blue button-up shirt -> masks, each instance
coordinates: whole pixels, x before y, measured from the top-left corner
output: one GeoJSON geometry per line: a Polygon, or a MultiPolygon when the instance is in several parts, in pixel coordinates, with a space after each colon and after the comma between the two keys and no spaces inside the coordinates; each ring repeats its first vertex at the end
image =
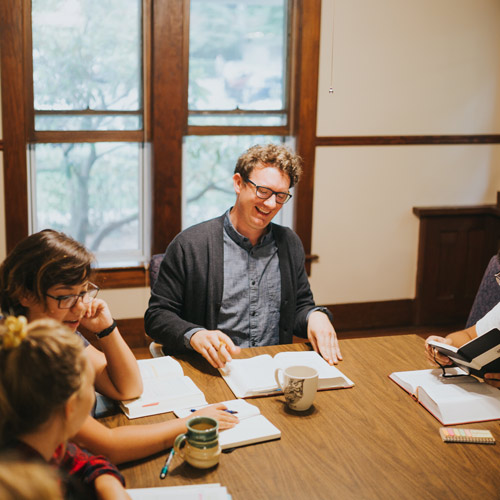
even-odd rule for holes
{"type": "Polygon", "coordinates": [[[219,314],[218,329],[230,336],[235,344],[244,347],[279,344],[279,327],[281,290],[279,262],[277,246],[271,229],[262,237],[257,245],[253,246],[248,238],[241,235],[232,225],[228,210],[224,222],[224,284],[222,305],[219,314]]]}
{"type": "MultiPolygon", "coordinates": [[[[224,248],[224,272],[222,305],[220,310],[217,328],[229,336],[237,346],[247,347],[279,344],[279,331],[281,288],[281,278],[277,246],[271,229],[263,236],[257,245],[252,246],[250,240],[236,231],[231,222],[228,209],[225,215],[223,240],[224,248]]],[[[191,348],[190,341],[192,335],[202,328],[196,328],[187,332],[184,336],[185,347],[191,348]]]]}

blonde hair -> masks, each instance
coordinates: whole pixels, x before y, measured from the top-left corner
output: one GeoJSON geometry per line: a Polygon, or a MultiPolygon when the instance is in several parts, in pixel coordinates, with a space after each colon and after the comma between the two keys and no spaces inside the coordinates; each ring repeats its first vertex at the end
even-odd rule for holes
{"type": "Polygon", "coordinates": [[[56,471],[54,468],[42,463],[22,461],[15,459],[13,460],[2,460],[0,463],[0,498],[3,500],[63,500],[63,498],[56,471]]]}
{"type": "Polygon", "coordinates": [[[68,328],[55,320],[49,319],[38,320],[28,325],[21,326],[10,318],[0,325],[0,447],[24,434],[34,431],[49,419],[54,412],[63,407],[69,397],[78,391],[82,384],[82,376],[87,361],[83,353],[83,341],[68,328]],[[12,336],[19,341],[12,342],[12,336]]]}

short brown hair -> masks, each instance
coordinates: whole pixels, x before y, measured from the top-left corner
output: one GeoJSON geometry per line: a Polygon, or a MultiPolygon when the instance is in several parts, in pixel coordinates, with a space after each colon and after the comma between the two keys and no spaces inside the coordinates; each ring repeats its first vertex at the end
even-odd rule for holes
{"type": "Polygon", "coordinates": [[[17,244],[0,266],[0,303],[2,314],[26,315],[27,311],[20,303],[21,297],[27,293],[32,294],[40,303],[45,303],[47,290],[55,285],[61,284],[71,286],[81,284],[90,278],[94,257],[83,245],[63,233],[53,230],[47,229],[29,236],[17,244]]]}
{"type": "Polygon", "coordinates": [[[50,418],[56,410],[61,409],[68,399],[82,387],[83,375],[87,360],[83,354],[84,346],[81,338],[64,325],[52,319],[38,320],[26,325],[26,335],[15,348],[6,344],[6,338],[10,333],[6,323],[0,325],[0,447],[4,446],[8,441],[36,430],[50,418]]]}
{"type": "Polygon", "coordinates": [[[250,148],[238,158],[234,172],[240,174],[243,180],[247,181],[254,168],[260,164],[277,168],[290,177],[290,188],[299,182],[302,171],[302,159],[286,147],[281,145],[271,144],[265,145],[256,145],[250,148]]]}

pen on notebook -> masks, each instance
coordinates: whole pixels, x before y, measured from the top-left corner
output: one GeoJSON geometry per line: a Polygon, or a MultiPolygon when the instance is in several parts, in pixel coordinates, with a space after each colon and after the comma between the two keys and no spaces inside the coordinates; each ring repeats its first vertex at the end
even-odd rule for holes
{"type": "MultiPolygon", "coordinates": [[[[238,411],[234,410],[226,409],[224,410],[222,411],[224,411],[231,414],[238,414],[238,411]]],[[[190,409],[190,412],[194,412],[198,410],[197,409],[190,409]]]]}
{"type": "Polygon", "coordinates": [[[160,473],[160,479],[164,479],[166,476],[168,472],[169,467],[175,452],[173,447],[170,451],[170,452],[160,473]]]}

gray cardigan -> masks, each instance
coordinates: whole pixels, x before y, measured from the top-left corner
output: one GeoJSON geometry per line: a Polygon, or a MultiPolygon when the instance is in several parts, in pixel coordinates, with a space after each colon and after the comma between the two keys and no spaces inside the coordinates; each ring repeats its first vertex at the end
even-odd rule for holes
{"type": "MultiPolygon", "coordinates": [[[[163,344],[165,354],[188,352],[184,342],[184,334],[193,328],[200,327],[209,330],[217,329],[219,312],[223,294],[223,216],[219,217],[191,227],[178,234],[168,247],[160,267],[158,278],[153,287],[148,308],[145,314],[145,329],[147,334],[157,342],[163,344]]],[[[281,279],[281,296],[279,338],[281,344],[292,343],[292,335],[307,337],[307,314],[315,305],[304,266],[305,258],[303,247],[299,238],[290,228],[271,224],[278,250],[281,279]]]]}

